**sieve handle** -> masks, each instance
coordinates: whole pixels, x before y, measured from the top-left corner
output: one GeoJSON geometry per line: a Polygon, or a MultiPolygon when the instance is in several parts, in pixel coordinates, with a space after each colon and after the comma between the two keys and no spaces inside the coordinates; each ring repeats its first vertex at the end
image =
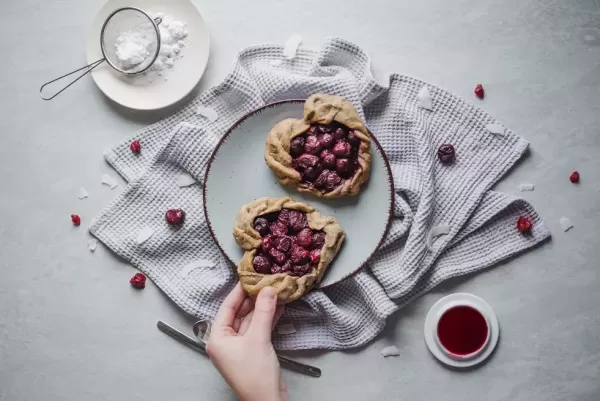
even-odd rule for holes
{"type": "Polygon", "coordinates": [[[40,87],[40,97],[45,101],[51,100],[61,93],[80,79],[89,73],[95,68],[107,59],[102,58],[78,69],[47,82],[40,87]],[[87,71],[82,74],[61,89],[50,97],[45,97],[43,93],[44,88],[48,85],[51,84],[78,72],[87,68],[87,71]]]}

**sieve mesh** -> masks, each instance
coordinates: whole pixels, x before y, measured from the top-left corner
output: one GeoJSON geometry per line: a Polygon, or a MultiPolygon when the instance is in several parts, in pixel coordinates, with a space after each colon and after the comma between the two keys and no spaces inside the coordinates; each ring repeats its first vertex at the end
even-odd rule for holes
{"type": "Polygon", "coordinates": [[[127,7],[116,10],[108,17],[103,26],[100,39],[102,51],[108,63],[118,71],[127,74],[137,74],[149,69],[158,56],[160,48],[160,31],[157,25],[161,22],[160,19],[153,20],[151,16],[139,9],[132,7],[127,7]],[[132,46],[141,51],[144,56],[142,60],[128,60],[124,55],[131,50],[132,46]],[[128,40],[124,44],[123,37],[127,36],[128,40]]]}

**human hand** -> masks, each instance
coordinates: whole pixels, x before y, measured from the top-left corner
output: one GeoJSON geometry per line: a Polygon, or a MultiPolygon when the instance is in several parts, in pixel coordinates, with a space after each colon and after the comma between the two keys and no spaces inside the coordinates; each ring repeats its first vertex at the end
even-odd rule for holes
{"type": "Polygon", "coordinates": [[[288,396],[286,387],[280,375],[280,366],[271,342],[271,332],[283,312],[283,306],[276,306],[277,298],[275,290],[271,287],[263,288],[255,301],[244,293],[239,282],[222,304],[213,323],[207,346],[207,352],[212,362],[241,401],[288,401],[288,396]]]}

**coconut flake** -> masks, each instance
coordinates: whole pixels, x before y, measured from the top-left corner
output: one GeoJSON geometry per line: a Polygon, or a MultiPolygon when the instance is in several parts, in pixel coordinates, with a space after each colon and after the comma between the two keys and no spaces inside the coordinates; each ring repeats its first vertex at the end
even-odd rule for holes
{"type": "Polygon", "coordinates": [[[209,260],[204,259],[200,259],[195,261],[194,261],[186,265],[181,269],[180,274],[182,276],[186,276],[194,270],[198,268],[212,268],[216,266],[216,263],[213,262],[209,260]]]}
{"type": "Polygon", "coordinates": [[[381,350],[380,352],[384,357],[395,356],[399,356],[400,354],[400,350],[395,346],[388,346],[381,350]]]}
{"type": "Polygon", "coordinates": [[[285,323],[287,324],[281,324],[277,326],[277,333],[281,335],[287,335],[292,334],[297,332],[297,331],[294,325],[290,323],[285,323]]]}
{"type": "Polygon", "coordinates": [[[428,88],[424,85],[419,92],[418,97],[419,107],[432,111],[433,110],[432,101],[428,88]]]}
{"type": "Polygon", "coordinates": [[[197,182],[196,181],[190,174],[186,173],[182,173],[177,179],[177,185],[180,187],[187,187],[195,184],[197,182]]]}
{"type": "Polygon", "coordinates": [[[142,244],[143,243],[153,236],[154,232],[154,231],[151,227],[147,226],[145,226],[138,232],[136,240],[138,244],[142,244]]]}
{"type": "Polygon", "coordinates": [[[217,120],[218,118],[218,113],[213,108],[200,105],[201,106],[198,106],[196,110],[196,114],[204,117],[210,121],[208,122],[213,122],[217,120]]]}
{"type": "Polygon", "coordinates": [[[281,65],[282,65],[282,60],[271,60],[270,63],[270,65],[277,67],[281,65]]]}
{"type": "Polygon", "coordinates": [[[92,239],[88,240],[88,246],[91,252],[94,252],[96,250],[98,242],[96,239],[92,239]]]}
{"type": "Polygon", "coordinates": [[[491,124],[487,124],[485,128],[491,133],[497,135],[504,135],[506,130],[502,125],[495,123],[491,124]]]}
{"type": "Polygon", "coordinates": [[[89,195],[87,191],[82,187],[81,186],[78,192],[78,196],[77,194],[78,199],[82,200],[83,199],[88,198],[89,195]]]}
{"type": "Polygon", "coordinates": [[[521,192],[528,191],[533,191],[534,189],[534,185],[530,183],[521,183],[519,186],[519,188],[521,192]]]}
{"type": "Polygon", "coordinates": [[[302,42],[302,40],[301,36],[297,35],[292,35],[285,43],[284,45],[283,54],[284,57],[289,60],[293,59],[296,55],[298,48],[302,42]]]}
{"type": "Polygon", "coordinates": [[[574,227],[570,219],[566,217],[561,217],[560,219],[560,223],[562,227],[564,232],[566,232],[570,230],[570,229],[574,227]]]}
{"type": "Polygon", "coordinates": [[[428,234],[426,241],[427,248],[432,252],[433,251],[433,247],[432,243],[434,238],[441,235],[447,235],[450,231],[451,227],[448,225],[439,225],[431,228],[428,234]]]}
{"type": "Polygon", "coordinates": [[[106,174],[103,174],[101,178],[101,183],[108,186],[112,189],[116,188],[118,185],[117,181],[113,179],[110,175],[106,174]]]}

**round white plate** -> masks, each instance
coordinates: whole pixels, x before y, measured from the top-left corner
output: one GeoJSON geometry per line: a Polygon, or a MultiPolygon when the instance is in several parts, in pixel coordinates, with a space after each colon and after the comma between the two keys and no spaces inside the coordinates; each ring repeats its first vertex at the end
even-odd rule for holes
{"type": "Polygon", "coordinates": [[[176,60],[175,65],[162,76],[146,75],[127,76],[116,71],[106,62],[94,69],[91,74],[96,83],[105,95],[117,103],[132,109],[143,110],[154,110],[170,106],[185,97],[198,84],[207,66],[209,54],[209,36],[207,27],[197,7],[189,0],[109,0],[98,12],[88,33],[86,47],[86,55],[88,64],[103,57],[100,44],[100,34],[102,25],[110,13],[119,7],[130,6],[137,7],[151,14],[160,12],[173,18],[187,23],[188,35],[184,40],[185,47],[182,51],[183,58],[176,60]]]}
{"type": "Polygon", "coordinates": [[[493,352],[497,345],[499,337],[499,325],[497,317],[490,305],[482,299],[474,295],[466,293],[455,293],[442,298],[433,305],[426,316],[424,328],[425,341],[432,354],[441,362],[447,365],[457,368],[466,368],[474,366],[486,360],[493,352]],[[489,325],[490,337],[486,347],[481,353],[472,359],[464,360],[457,360],[452,358],[443,351],[437,339],[437,325],[442,314],[448,304],[475,306],[483,314],[489,325]]]}
{"type": "Polygon", "coordinates": [[[297,192],[293,188],[281,186],[264,161],[265,142],[267,135],[276,123],[286,118],[303,118],[304,100],[281,102],[266,106],[251,113],[240,120],[227,132],[213,153],[205,176],[204,195],[204,205],[207,222],[217,244],[228,259],[237,264],[244,253],[234,240],[232,233],[235,217],[242,206],[258,198],[287,196],[316,208],[323,215],[335,217],[346,232],[344,244],[337,256],[327,270],[319,287],[329,286],[340,281],[358,271],[368,260],[384,238],[391,216],[393,201],[393,184],[390,167],[380,146],[374,137],[372,143],[372,164],[369,182],[358,196],[328,200],[297,192]]]}

